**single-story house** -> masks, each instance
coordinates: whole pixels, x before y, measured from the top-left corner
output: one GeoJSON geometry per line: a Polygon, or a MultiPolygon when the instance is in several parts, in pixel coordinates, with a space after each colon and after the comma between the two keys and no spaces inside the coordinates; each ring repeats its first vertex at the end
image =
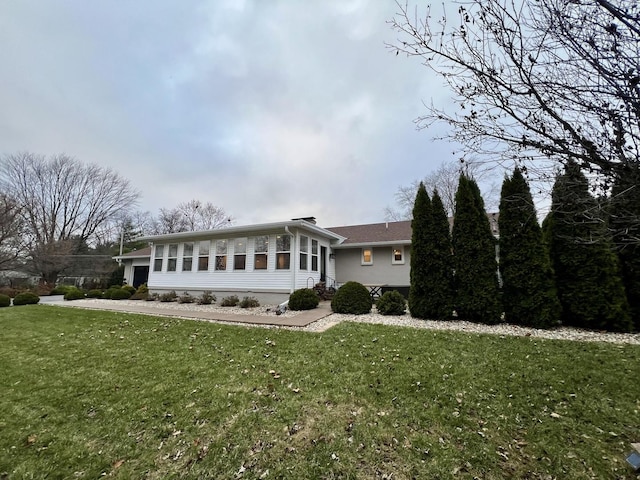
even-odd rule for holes
{"type": "MultiPolygon", "coordinates": [[[[348,281],[357,281],[367,286],[375,296],[393,288],[407,296],[410,283],[410,263],[411,221],[392,222],[324,228],[317,226],[314,216],[281,222],[229,227],[215,230],[176,233],[148,236],[138,239],[150,242],[148,248],[113,257],[125,266],[124,281],[136,287],[146,282],[150,291],[160,293],[172,290],[179,294],[185,291],[196,294],[208,290],[220,298],[229,295],[256,296],[263,302],[283,301],[293,291],[300,288],[311,288],[319,282],[325,282],[328,287],[338,287],[348,281]]],[[[488,214],[492,230],[497,236],[497,214],[488,214]]]]}
{"type": "Polygon", "coordinates": [[[327,286],[337,287],[351,280],[362,282],[379,294],[383,285],[397,287],[404,293],[408,292],[410,267],[409,252],[411,233],[410,221],[327,228],[319,227],[312,216],[283,222],[228,227],[214,230],[146,236],[138,240],[149,241],[149,247],[114,257],[125,266],[124,281],[136,287],[146,282],[150,291],[159,293],[174,290],[179,294],[184,291],[194,293],[210,290],[220,298],[229,295],[249,295],[272,301],[287,299],[290,293],[299,288],[310,288],[320,282],[325,282],[327,286]]]}

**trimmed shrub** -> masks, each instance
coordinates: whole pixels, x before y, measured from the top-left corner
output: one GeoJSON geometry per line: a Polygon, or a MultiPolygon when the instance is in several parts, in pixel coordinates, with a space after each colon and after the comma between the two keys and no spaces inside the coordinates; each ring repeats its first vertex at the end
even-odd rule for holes
{"type": "Polygon", "coordinates": [[[288,307],[292,310],[308,310],[316,308],[318,306],[320,299],[317,293],[313,289],[303,288],[295,291],[290,295],[288,307]]]}
{"type": "Polygon", "coordinates": [[[115,289],[113,290],[110,298],[113,300],[121,300],[128,299],[131,297],[131,293],[127,290],[123,288],[118,288],[120,289],[115,289]]]}
{"type": "Polygon", "coordinates": [[[86,294],[87,298],[99,298],[99,299],[103,298],[103,291],[99,289],[92,289],[86,294]]]}
{"type": "Polygon", "coordinates": [[[5,307],[9,307],[11,304],[11,299],[8,295],[0,294],[0,308],[5,307]]]}
{"type": "Polygon", "coordinates": [[[196,299],[190,294],[188,292],[184,292],[178,299],[178,303],[194,303],[196,299]]]}
{"type": "Polygon", "coordinates": [[[239,296],[234,295],[223,298],[220,305],[224,307],[234,307],[238,305],[240,301],[238,297],[239,296]]]}
{"type": "Polygon", "coordinates": [[[176,292],[173,290],[168,292],[167,292],[160,295],[159,298],[160,302],[173,302],[177,300],[177,296],[176,292]]]}
{"type": "Polygon", "coordinates": [[[136,288],[130,285],[124,285],[120,288],[130,293],[130,296],[136,293],[137,292],[136,288]]]}
{"type": "Polygon", "coordinates": [[[357,282],[350,281],[346,283],[338,289],[332,300],[331,305],[333,312],[337,313],[354,314],[365,314],[370,313],[373,304],[371,296],[369,292],[365,286],[357,282]]]}
{"type": "Polygon", "coordinates": [[[85,295],[83,291],[75,287],[71,287],[64,295],[64,300],[70,301],[73,300],[84,299],[85,295]]]}
{"type": "Polygon", "coordinates": [[[204,291],[201,296],[197,298],[197,303],[201,305],[209,305],[216,301],[216,296],[211,293],[213,292],[209,291],[204,291]]]}
{"type": "Polygon", "coordinates": [[[13,301],[13,305],[16,306],[32,304],[37,304],[40,300],[39,296],[31,292],[21,292],[15,296],[13,301]]]}
{"type": "Polygon", "coordinates": [[[383,315],[404,315],[406,310],[406,301],[402,294],[395,290],[385,292],[376,302],[377,312],[383,315]]]}
{"type": "Polygon", "coordinates": [[[239,302],[239,306],[242,308],[255,308],[260,306],[260,304],[258,300],[254,297],[244,297],[240,303],[239,302]]]}
{"type": "Polygon", "coordinates": [[[103,298],[106,299],[111,299],[114,292],[122,289],[119,288],[121,287],[115,286],[110,286],[103,294],[103,298]]]}
{"type": "Polygon", "coordinates": [[[149,290],[146,283],[144,283],[139,286],[135,292],[130,298],[132,300],[152,300],[155,298],[149,298],[149,290]]]}
{"type": "Polygon", "coordinates": [[[64,295],[72,289],[74,289],[77,287],[70,285],[66,285],[62,284],[55,287],[55,288],[51,290],[50,295],[64,295]]]}

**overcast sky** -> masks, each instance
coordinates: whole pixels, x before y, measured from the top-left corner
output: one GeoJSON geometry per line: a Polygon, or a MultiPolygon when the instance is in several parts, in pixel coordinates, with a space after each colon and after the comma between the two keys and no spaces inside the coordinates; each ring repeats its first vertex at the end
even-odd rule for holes
{"type": "Polygon", "coordinates": [[[223,207],[235,220],[236,225],[286,220],[304,216],[316,216],[321,227],[384,221],[384,206],[392,205],[398,186],[412,183],[454,156],[455,145],[432,141],[435,131],[416,131],[413,120],[425,110],[422,102],[446,103],[449,93],[441,82],[416,60],[394,55],[384,47],[397,37],[387,24],[397,10],[394,0],[252,0],[171,1],[167,0],[58,0],[3,0],[0,4],[0,154],[28,151],[45,155],[65,152],[85,162],[111,167],[131,182],[141,193],[139,209],[156,212],[194,198],[223,207]]]}

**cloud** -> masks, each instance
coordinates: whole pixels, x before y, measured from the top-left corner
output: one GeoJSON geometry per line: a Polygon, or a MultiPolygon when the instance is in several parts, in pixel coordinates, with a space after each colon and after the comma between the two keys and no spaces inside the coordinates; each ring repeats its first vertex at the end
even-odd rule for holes
{"type": "Polygon", "coordinates": [[[394,2],[337,1],[205,1],[184,3],[167,1],[91,2],[68,0],[54,5],[30,0],[6,0],[0,7],[0,59],[4,74],[0,78],[0,140],[4,153],[26,150],[45,154],[62,152],[116,169],[142,191],[141,208],[153,211],[195,198],[222,206],[241,223],[273,221],[314,214],[322,225],[383,221],[383,208],[392,202],[396,188],[424,175],[451,156],[451,146],[429,142],[430,132],[416,132],[412,120],[424,110],[420,101],[443,97],[440,81],[430,77],[419,63],[391,55],[383,45],[395,36],[386,23],[396,11],[394,2]]]}

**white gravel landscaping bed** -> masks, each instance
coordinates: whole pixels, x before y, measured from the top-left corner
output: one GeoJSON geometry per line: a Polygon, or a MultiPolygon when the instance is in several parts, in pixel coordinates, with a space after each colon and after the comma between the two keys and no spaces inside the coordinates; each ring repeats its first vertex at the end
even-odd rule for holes
{"type": "MultiPolygon", "coordinates": [[[[413,318],[408,314],[400,316],[384,316],[377,313],[374,306],[371,314],[361,315],[332,314],[305,327],[285,327],[240,323],[234,322],[233,325],[244,325],[265,328],[283,328],[313,332],[321,332],[341,322],[352,322],[367,323],[436,330],[457,331],[471,333],[517,336],[522,336],[545,339],[553,339],[640,345],[640,333],[630,334],[589,331],[565,327],[549,330],[542,330],[506,324],[492,325],[484,325],[460,320],[444,321],[422,320],[413,318]]],[[[174,302],[87,299],[82,302],[95,303],[97,309],[106,302],[115,302],[119,305],[135,307],[142,306],[160,309],[179,311],[201,312],[217,312],[229,314],[265,316],[275,316],[274,311],[277,305],[267,305],[254,308],[224,307],[217,305],[182,304],[174,302]]],[[[302,312],[287,310],[280,318],[293,317],[302,312]]]]}
{"type": "MultiPolygon", "coordinates": [[[[98,306],[107,304],[104,302],[113,302],[120,306],[143,307],[147,307],[168,310],[195,312],[213,312],[229,314],[265,316],[275,316],[275,310],[278,305],[263,305],[254,308],[224,307],[212,304],[208,305],[200,305],[196,303],[188,303],[168,302],[137,300],[114,300],[92,299],[86,299],[81,302],[90,302],[98,306]]],[[[292,317],[302,312],[288,310],[279,317],[292,317]]]]}
{"type": "Polygon", "coordinates": [[[523,336],[535,338],[568,340],[577,341],[601,342],[640,345],[640,333],[632,334],[601,332],[597,332],[565,327],[549,330],[544,330],[529,328],[506,324],[492,325],[484,325],[460,320],[444,321],[423,320],[413,318],[408,314],[401,316],[385,316],[375,313],[375,308],[370,315],[355,315],[333,314],[309,325],[305,330],[310,331],[322,331],[327,328],[324,326],[347,321],[363,323],[381,324],[435,330],[460,331],[460,332],[486,334],[517,336],[523,336]]]}

